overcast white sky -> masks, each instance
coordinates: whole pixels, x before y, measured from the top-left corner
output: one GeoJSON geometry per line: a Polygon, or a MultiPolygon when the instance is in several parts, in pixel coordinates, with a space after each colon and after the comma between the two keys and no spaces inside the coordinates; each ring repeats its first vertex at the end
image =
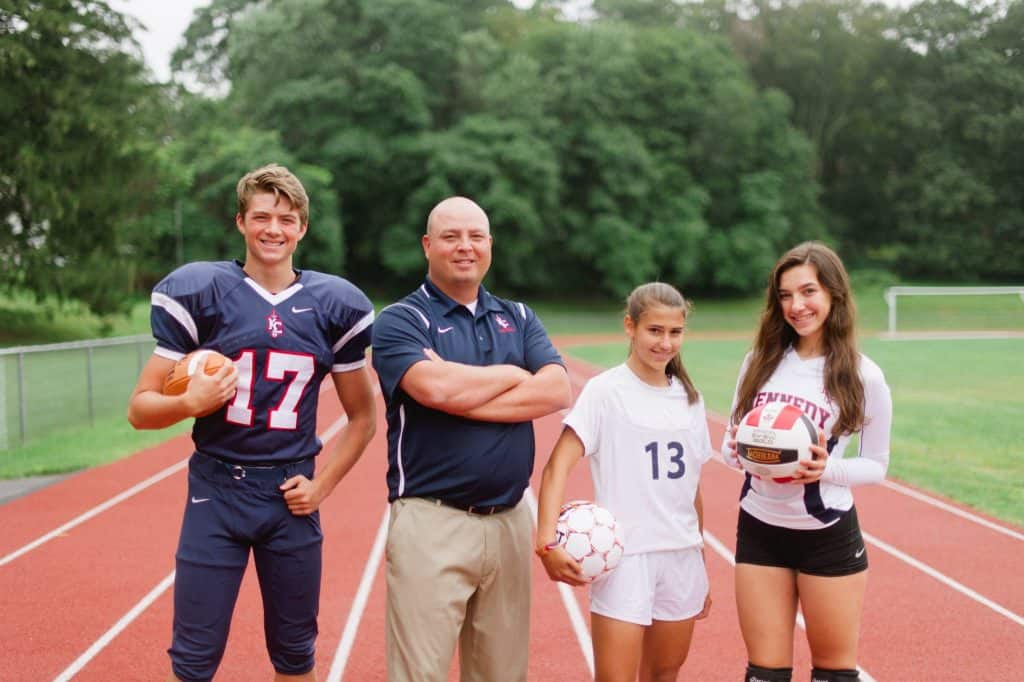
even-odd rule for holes
{"type": "MultiPolygon", "coordinates": [[[[141,45],[147,63],[161,82],[170,78],[170,59],[190,21],[195,8],[208,5],[210,0],[107,0],[113,9],[136,18],[145,25],[146,31],[137,34],[136,38],[141,45]]],[[[518,6],[531,6],[534,0],[512,0],[518,6]]]]}
{"type": "MultiPolygon", "coordinates": [[[[147,63],[160,81],[167,81],[170,76],[170,58],[191,18],[195,8],[208,5],[210,0],[108,0],[110,5],[116,10],[135,17],[145,25],[146,29],[135,37],[141,45],[147,63]]],[[[885,0],[889,5],[906,6],[910,0],[885,0]]],[[[512,0],[516,5],[528,7],[533,4],[533,0],[512,0]]]]}

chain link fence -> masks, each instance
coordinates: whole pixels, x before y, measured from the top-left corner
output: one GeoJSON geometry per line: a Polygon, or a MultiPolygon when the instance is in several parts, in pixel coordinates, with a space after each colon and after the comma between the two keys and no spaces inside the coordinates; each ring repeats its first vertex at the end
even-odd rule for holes
{"type": "Polygon", "coordinates": [[[96,419],[126,412],[128,398],[140,371],[155,347],[154,339],[148,335],[132,336],[0,349],[0,450],[17,446],[53,431],[92,422],[96,419]]]}

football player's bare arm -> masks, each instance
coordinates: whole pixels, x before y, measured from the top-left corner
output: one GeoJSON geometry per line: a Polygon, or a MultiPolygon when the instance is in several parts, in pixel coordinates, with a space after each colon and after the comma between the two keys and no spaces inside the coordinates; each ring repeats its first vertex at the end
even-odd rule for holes
{"type": "Polygon", "coordinates": [[[561,547],[550,547],[555,541],[557,521],[564,498],[567,479],[571,471],[584,455],[585,449],[582,442],[574,430],[565,426],[543,470],[538,500],[536,548],[550,579],[578,586],[586,584],[581,568],[578,563],[561,547]]]}
{"type": "Polygon", "coordinates": [[[529,421],[571,406],[572,402],[571,386],[565,368],[557,364],[550,364],[543,367],[527,380],[508,390],[482,405],[458,414],[465,417],[481,421],[512,423],[529,421]]]}
{"type": "Polygon", "coordinates": [[[424,349],[424,360],[414,364],[407,370],[400,383],[401,388],[421,405],[452,414],[463,415],[469,410],[480,406],[521,383],[530,379],[532,375],[526,370],[510,364],[478,366],[443,360],[431,349],[424,349]]]}
{"type": "Polygon", "coordinates": [[[208,413],[228,401],[234,394],[238,378],[237,368],[231,363],[225,364],[213,376],[199,372],[191,378],[186,392],[178,396],[169,396],[162,393],[164,379],[176,363],[172,360],[153,354],[141,371],[137,384],[130,397],[128,409],[128,421],[137,429],[158,429],[165,428],[185,419],[208,413]]]}
{"type": "Polygon", "coordinates": [[[279,487],[284,493],[284,499],[292,514],[299,516],[308,515],[314,512],[355,464],[376,432],[376,406],[370,374],[366,366],[352,371],[336,373],[330,375],[348,420],[336,437],[336,446],[312,481],[301,475],[290,478],[279,487]]]}

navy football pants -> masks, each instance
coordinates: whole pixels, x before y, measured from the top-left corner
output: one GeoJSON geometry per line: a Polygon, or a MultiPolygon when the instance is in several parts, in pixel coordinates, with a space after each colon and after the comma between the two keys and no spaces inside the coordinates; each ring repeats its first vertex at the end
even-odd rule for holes
{"type": "Polygon", "coordinates": [[[291,515],[277,486],[293,475],[303,474],[313,479],[313,459],[273,468],[236,467],[195,452],[189,462],[189,490],[176,559],[173,638],[169,651],[175,676],[186,682],[212,679],[224,653],[231,617],[251,548],[263,598],[265,641],[274,669],[281,674],[301,675],[313,669],[321,575],[322,539],[318,512],[310,516],[291,515]]]}

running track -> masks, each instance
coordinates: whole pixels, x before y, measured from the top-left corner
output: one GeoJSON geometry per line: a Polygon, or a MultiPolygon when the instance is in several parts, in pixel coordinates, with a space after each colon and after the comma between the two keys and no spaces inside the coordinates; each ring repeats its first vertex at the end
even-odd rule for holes
{"type": "MultiPolygon", "coordinates": [[[[187,435],[114,463],[84,472],[0,507],[0,681],[69,680],[162,680],[166,677],[175,546],[186,489],[185,461],[191,450],[187,435]]],[[[865,681],[1016,680],[1024,678],[1024,532],[893,482],[856,490],[858,506],[872,563],[859,658],[865,681]]],[[[317,667],[321,680],[384,680],[384,589],[380,534],[386,511],[386,445],[383,425],[362,459],[322,507],[325,560],[317,667]]],[[[740,475],[716,460],[703,469],[709,570],[714,604],[710,618],[700,623],[681,679],[739,682],[746,659],[735,616],[731,563],[740,475]]],[[[555,586],[535,561],[529,679],[538,681],[591,679],[585,591],[555,586]]],[[[263,648],[261,614],[254,571],[249,567],[218,680],[267,680],[272,672],[263,648]]],[[[538,456],[532,490],[560,427],[558,414],[536,421],[538,456]]],[[[336,398],[322,399],[320,431],[328,449],[343,417],[336,398]]],[[[578,466],[567,491],[570,498],[590,498],[589,468],[578,466]]],[[[794,680],[806,680],[809,661],[806,644],[797,640],[794,680]]],[[[597,369],[570,359],[571,374],[576,391],[597,369]]],[[[721,438],[722,422],[712,417],[713,442],[721,438]]]]}

